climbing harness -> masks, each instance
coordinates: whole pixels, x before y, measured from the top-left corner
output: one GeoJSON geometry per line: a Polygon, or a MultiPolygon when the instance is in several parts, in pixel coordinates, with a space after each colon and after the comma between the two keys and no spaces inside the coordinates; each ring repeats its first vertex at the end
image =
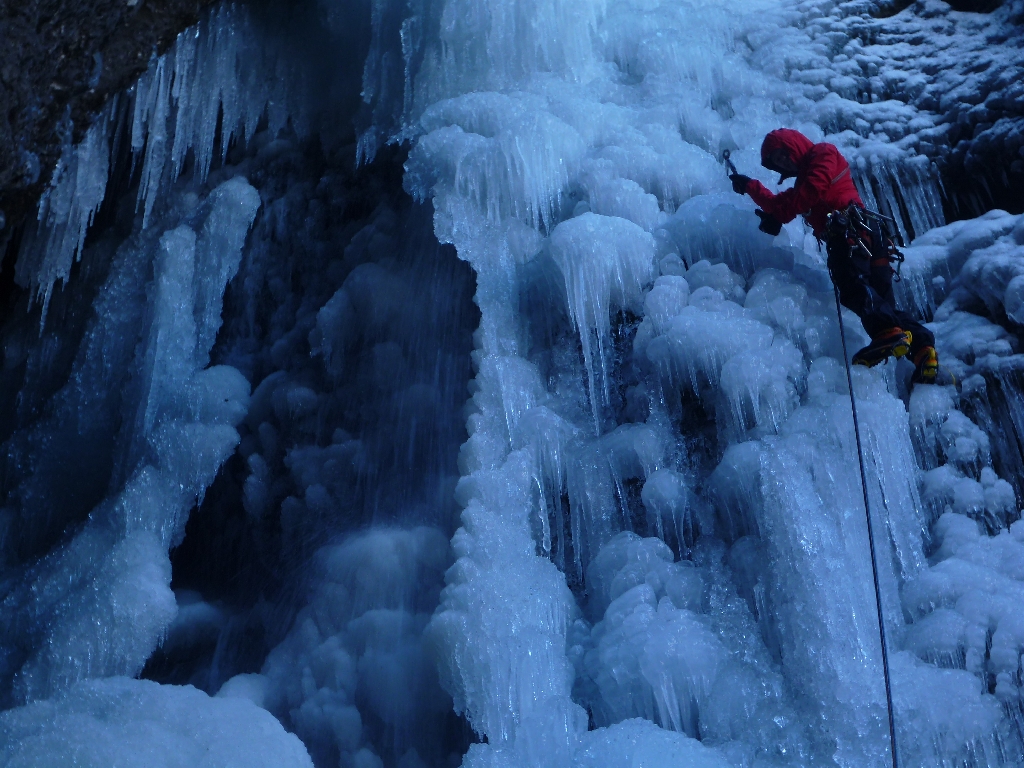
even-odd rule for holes
{"type": "Polygon", "coordinates": [[[889,664],[876,552],[869,503],[869,498],[865,466],[861,441],[858,416],[855,398],[839,293],[838,288],[833,283],[844,359],[850,395],[850,399],[861,479],[873,576],[886,697],[892,761],[893,768],[899,768],[889,664]]]}
{"type": "Polygon", "coordinates": [[[898,249],[906,246],[892,218],[851,203],[845,210],[832,212],[828,217],[828,230],[830,234],[844,237],[851,251],[851,256],[858,250],[862,251],[864,257],[870,263],[888,263],[893,272],[894,283],[902,280],[901,269],[906,256],[898,249]],[[883,251],[873,249],[875,238],[872,228],[872,221],[877,224],[877,233],[881,235],[883,251]],[[892,268],[894,262],[896,267],[892,268]]]}

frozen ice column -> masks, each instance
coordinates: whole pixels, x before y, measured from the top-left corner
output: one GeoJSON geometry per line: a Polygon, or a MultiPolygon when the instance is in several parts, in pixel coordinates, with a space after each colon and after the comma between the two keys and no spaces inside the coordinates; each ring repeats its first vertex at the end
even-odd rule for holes
{"type": "MultiPolygon", "coordinates": [[[[121,248],[97,302],[97,312],[85,337],[82,354],[66,387],[55,397],[55,417],[42,425],[59,441],[62,429],[84,419],[109,422],[109,402],[96,399],[115,382],[128,381],[121,399],[109,493],[72,538],[19,576],[0,611],[1,643],[8,651],[0,660],[4,686],[14,701],[29,701],[54,695],[83,678],[138,674],[176,612],[168,552],[182,537],[187,516],[239,439],[235,427],[246,411],[250,385],[233,367],[205,367],[221,318],[222,291],[238,267],[245,238],[260,204],[258,193],[242,178],[220,184],[200,210],[198,233],[185,223],[156,238],[142,238],[121,248]],[[128,360],[128,371],[107,370],[101,352],[111,361],[128,360]],[[146,264],[152,262],[153,276],[146,286],[146,264]]],[[[42,457],[29,484],[63,483],[63,469],[42,457]]]]}

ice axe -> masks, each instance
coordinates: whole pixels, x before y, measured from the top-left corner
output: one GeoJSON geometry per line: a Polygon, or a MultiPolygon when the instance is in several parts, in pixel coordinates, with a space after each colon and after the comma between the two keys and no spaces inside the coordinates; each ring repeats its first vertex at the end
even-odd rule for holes
{"type": "Polygon", "coordinates": [[[728,176],[734,175],[738,173],[736,168],[730,158],[731,153],[729,149],[725,149],[722,153],[722,159],[726,167],[728,176]]]}
{"type": "MultiPolygon", "coordinates": [[[[760,220],[759,230],[772,236],[776,236],[780,234],[782,225],[775,217],[759,209],[754,211],[760,220]]],[[[731,153],[729,149],[725,149],[722,153],[722,159],[726,167],[728,176],[731,177],[739,173],[730,158],[731,153]]]]}

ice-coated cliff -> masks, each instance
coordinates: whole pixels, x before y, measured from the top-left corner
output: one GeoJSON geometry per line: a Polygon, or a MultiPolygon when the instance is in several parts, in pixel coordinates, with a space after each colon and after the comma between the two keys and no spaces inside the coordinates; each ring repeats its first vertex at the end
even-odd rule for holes
{"type": "MultiPolygon", "coordinates": [[[[901,9],[878,3],[428,0],[353,5],[321,0],[290,16],[287,8],[219,5],[102,115],[79,146],[67,148],[34,222],[11,255],[18,303],[3,324],[3,502],[0,533],[0,765],[228,765],[509,768],[890,766],[888,719],[858,449],[865,460],[900,765],[1024,766],[1024,524],[1019,520],[1024,481],[1024,217],[997,210],[959,221],[944,169],[1017,162],[1022,122],[1016,105],[1024,6],[1017,0],[980,15],[930,0],[901,9]],[[752,202],[733,193],[719,158],[728,148],[741,172],[775,183],[758,162],[762,135],[783,125],[841,146],[869,205],[895,216],[908,240],[898,300],[928,321],[957,387],[910,386],[908,362],[854,370],[849,390],[831,281],[815,239],[799,219],[773,238],[759,232],[752,202]],[[850,397],[859,412],[861,445],[855,441],[850,397]]],[[[855,315],[842,314],[851,351],[867,340],[855,315]]]]}

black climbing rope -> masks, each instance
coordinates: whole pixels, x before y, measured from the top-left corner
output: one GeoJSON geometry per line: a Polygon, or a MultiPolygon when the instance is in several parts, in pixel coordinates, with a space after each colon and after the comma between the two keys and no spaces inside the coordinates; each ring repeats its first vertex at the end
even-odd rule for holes
{"type": "Polygon", "coordinates": [[[847,375],[864,502],[874,585],[887,707],[892,761],[893,768],[899,768],[889,664],[876,552],[869,504],[867,480],[860,434],[859,423],[853,385],[838,288],[834,284],[834,290],[845,365],[847,375]]]}

